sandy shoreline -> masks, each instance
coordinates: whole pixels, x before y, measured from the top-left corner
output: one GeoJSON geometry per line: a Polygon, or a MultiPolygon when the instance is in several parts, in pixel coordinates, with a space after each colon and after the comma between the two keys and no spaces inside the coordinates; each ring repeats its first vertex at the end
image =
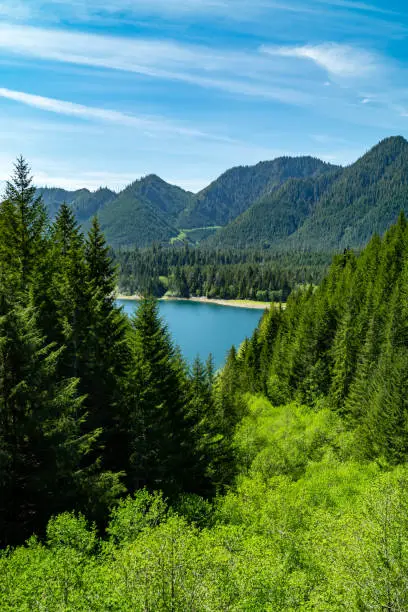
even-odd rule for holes
{"type": "MultiPolygon", "coordinates": [[[[248,300],[239,300],[213,299],[205,297],[192,297],[188,298],[170,297],[164,297],[159,299],[162,301],[178,301],[197,302],[220,305],[221,306],[235,307],[246,308],[259,309],[263,310],[268,309],[273,305],[278,306],[278,304],[267,302],[260,302],[248,300]]],[[[118,294],[115,298],[123,300],[139,300],[141,296],[137,295],[130,296],[118,294]]]]}

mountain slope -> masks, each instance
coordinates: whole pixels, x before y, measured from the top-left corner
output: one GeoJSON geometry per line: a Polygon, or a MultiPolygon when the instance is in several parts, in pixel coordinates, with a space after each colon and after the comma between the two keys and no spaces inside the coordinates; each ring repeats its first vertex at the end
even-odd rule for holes
{"type": "Polygon", "coordinates": [[[179,187],[169,184],[156,175],[151,174],[131,184],[126,190],[128,194],[132,194],[133,197],[150,205],[155,210],[160,211],[168,217],[169,222],[179,225],[178,220],[180,215],[191,206],[195,199],[194,194],[183,190],[179,187]]]}
{"type": "MultiPolygon", "coordinates": [[[[101,227],[106,236],[107,240],[113,247],[128,246],[146,247],[154,242],[167,243],[180,232],[171,223],[172,214],[161,208],[166,208],[162,200],[163,207],[156,199],[152,204],[147,197],[140,197],[140,183],[130,185],[124,190],[108,205],[101,208],[98,214],[101,227]]],[[[173,204],[169,202],[169,207],[173,204]]]]}
{"type": "Polygon", "coordinates": [[[316,249],[323,244],[329,248],[358,247],[364,245],[374,233],[382,234],[398,217],[400,211],[408,212],[408,143],[403,137],[393,137],[382,141],[354,164],[345,169],[337,180],[318,202],[312,214],[298,231],[292,236],[287,245],[292,248],[304,247],[316,249]]]}
{"type": "Polygon", "coordinates": [[[251,247],[276,247],[288,249],[338,250],[348,247],[359,247],[365,244],[374,232],[382,234],[397,218],[400,211],[408,212],[408,143],[403,137],[392,137],[381,142],[349,167],[328,172],[324,175],[296,181],[288,181],[278,190],[268,196],[262,197],[244,213],[227,226],[221,229],[207,241],[210,246],[251,247]]]}
{"type": "Polygon", "coordinates": [[[228,225],[217,232],[205,242],[210,246],[239,248],[258,247],[268,248],[285,239],[299,228],[308,219],[320,197],[335,180],[341,170],[333,170],[315,178],[299,179],[291,179],[273,193],[263,197],[246,211],[228,225]]]}
{"type": "Polygon", "coordinates": [[[271,161],[261,162],[254,166],[242,166],[230,169],[222,175],[202,191],[198,193],[190,208],[180,218],[180,227],[186,228],[212,226],[216,225],[224,226],[237,217],[251,206],[256,200],[278,188],[288,179],[314,176],[332,167],[332,166],[312,157],[282,157],[271,161]]]}
{"type": "Polygon", "coordinates": [[[36,193],[42,196],[45,205],[51,218],[54,218],[61,204],[65,203],[71,206],[76,215],[79,222],[85,221],[96,214],[104,206],[116,198],[116,194],[107,188],[101,188],[94,192],[92,192],[87,189],[82,189],[74,191],[69,191],[58,188],[39,188],[36,193]]]}

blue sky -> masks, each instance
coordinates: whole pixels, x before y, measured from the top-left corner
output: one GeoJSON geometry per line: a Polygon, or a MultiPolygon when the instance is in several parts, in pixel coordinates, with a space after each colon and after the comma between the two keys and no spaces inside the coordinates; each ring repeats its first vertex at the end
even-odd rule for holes
{"type": "Polygon", "coordinates": [[[311,154],[334,163],[348,164],[385,136],[408,133],[408,6],[400,0],[163,0],[0,0],[0,181],[9,176],[14,158],[21,152],[31,164],[37,184],[70,188],[108,186],[117,190],[139,177],[153,172],[174,183],[196,192],[232,165],[249,164],[283,155],[311,154]]]}

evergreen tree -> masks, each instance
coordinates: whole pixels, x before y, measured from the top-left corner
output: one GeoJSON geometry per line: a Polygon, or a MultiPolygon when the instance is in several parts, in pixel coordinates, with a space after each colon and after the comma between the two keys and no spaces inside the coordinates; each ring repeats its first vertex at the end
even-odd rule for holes
{"type": "Polygon", "coordinates": [[[46,344],[37,329],[33,310],[29,307],[16,306],[12,307],[2,294],[0,321],[0,541],[4,544],[22,541],[34,531],[40,530],[51,515],[69,508],[84,509],[92,495],[89,481],[90,471],[82,469],[82,461],[89,451],[98,432],[83,436],[80,431],[85,416],[81,397],[77,396],[77,380],[59,380],[56,374],[62,351],[46,344]]]}
{"type": "Polygon", "coordinates": [[[166,327],[159,318],[157,302],[151,298],[145,298],[140,303],[133,322],[133,331],[131,335],[131,346],[133,354],[133,362],[130,380],[128,402],[129,461],[128,476],[128,486],[131,491],[146,486],[152,489],[161,489],[168,495],[175,495],[183,490],[187,491],[192,489],[194,485],[189,478],[191,467],[195,462],[194,437],[190,435],[188,424],[187,386],[185,376],[185,368],[181,366],[180,359],[173,347],[166,327]]]}
{"type": "Polygon", "coordinates": [[[3,281],[7,278],[12,281],[14,294],[16,298],[21,291],[27,292],[36,267],[43,254],[45,237],[47,225],[47,217],[41,197],[36,197],[36,189],[33,185],[29,166],[21,155],[16,161],[12,178],[6,185],[5,199],[0,205],[0,260],[1,276],[3,281]]]}
{"type": "Polygon", "coordinates": [[[225,444],[219,412],[217,411],[212,390],[213,378],[213,363],[210,355],[205,366],[198,356],[194,361],[189,379],[189,399],[187,421],[195,453],[194,452],[195,461],[190,467],[189,477],[196,493],[206,496],[212,495],[220,484],[224,475],[225,451],[225,444]]]}
{"type": "Polygon", "coordinates": [[[105,468],[123,470],[126,463],[122,452],[125,445],[125,415],[123,398],[128,365],[130,358],[127,334],[128,325],[126,317],[115,305],[116,272],[97,219],[95,216],[85,244],[85,254],[87,287],[89,299],[89,317],[87,329],[87,338],[80,351],[81,369],[80,390],[86,397],[85,401],[88,412],[87,426],[91,430],[96,427],[102,428],[101,442],[104,448],[103,455],[105,468]]]}
{"type": "Polygon", "coordinates": [[[49,253],[51,276],[49,284],[50,301],[47,305],[47,312],[42,314],[42,318],[45,329],[50,330],[58,344],[66,347],[63,358],[61,376],[79,378],[82,374],[82,354],[89,338],[89,328],[91,312],[91,298],[86,265],[84,240],[72,211],[67,205],[63,204],[60,208],[55,221],[51,229],[51,247],[49,253]]]}

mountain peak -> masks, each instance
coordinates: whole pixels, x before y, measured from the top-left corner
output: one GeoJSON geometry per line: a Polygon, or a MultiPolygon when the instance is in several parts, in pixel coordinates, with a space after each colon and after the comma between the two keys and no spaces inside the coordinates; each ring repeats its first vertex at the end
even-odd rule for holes
{"type": "Polygon", "coordinates": [[[408,141],[404,137],[400,136],[391,136],[393,137],[388,137],[382,140],[376,145],[369,150],[364,157],[371,154],[372,155],[384,154],[387,155],[397,155],[402,152],[408,150],[408,141]]]}
{"type": "Polygon", "coordinates": [[[163,179],[156,174],[154,173],[150,173],[140,179],[140,183],[157,184],[168,184],[163,179]]]}

